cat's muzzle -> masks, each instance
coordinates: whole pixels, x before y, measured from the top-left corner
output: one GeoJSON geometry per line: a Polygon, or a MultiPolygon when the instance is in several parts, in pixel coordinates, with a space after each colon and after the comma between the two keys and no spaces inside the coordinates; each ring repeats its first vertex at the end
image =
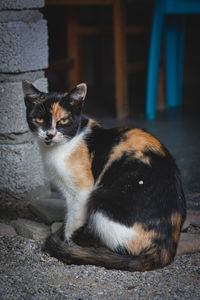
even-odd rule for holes
{"type": "Polygon", "coordinates": [[[54,144],[53,139],[53,135],[51,138],[47,137],[46,137],[44,142],[45,142],[46,145],[51,145],[53,142],[54,144]]]}

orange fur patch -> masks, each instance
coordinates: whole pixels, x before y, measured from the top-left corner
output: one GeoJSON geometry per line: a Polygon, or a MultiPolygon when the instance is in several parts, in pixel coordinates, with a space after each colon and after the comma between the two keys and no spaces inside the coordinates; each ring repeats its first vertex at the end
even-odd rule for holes
{"type": "Polygon", "coordinates": [[[58,120],[62,119],[63,117],[67,116],[67,113],[65,109],[60,106],[58,102],[56,102],[52,104],[51,110],[53,122],[53,127],[55,127],[58,120]]]}
{"type": "Polygon", "coordinates": [[[175,213],[173,213],[171,217],[171,222],[173,229],[173,234],[172,232],[173,236],[172,235],[174,242],[178,243],[179,237],[180,236],[181,224],[182,219],[180,214],[177,212],[175,213]]]}
{"type": "Polygon", "coordinates": [[[149,255],[150,255],[161,262],[163,266],[168,265],[172,260],[173,256],[170,250],[163,248],[159,253],[157,248],[156,247],[152,247],[153,245],[153,240],[157,237],[158,237],[156,232],[154,230],[146,231],[143,229],[141,224],[136,223],[135,225],[134,223],[133,230],[138,233],[138,237],[137,237],[131,241],[127,242],[125,245],[131,252],[134,255],[139,255],[142,251],[146,249],[149,255]]]}
{"type": "Polygon", "coordinates": [[[161,260],[163,263],[163,265],[167,265],[172,261],[172,257],[170,252],[166,249],[162,249],[161,252],[161,260]]]}
{"type": "Polygon", "coordinates": [[[160,142],[154,137],[148,133],[147,133],[140,129],[133,129],[125,133],[125,140],[120,143],[113,148],[112,152],[108,161],[105,166],[96,183],[96,185],[98,185],[107,169],[112,163],[118,159],[120,159],[124,153],[130,153],[128,152],[134,151],[134,157],[146,164],[151,165],[150,159],[146,154],[145,156],[144,151],[149,150],[153,151],[163,156],[165,155],[165,153],[160,142]]]}
{"type": "Polygon", "coordinates": [[[67,167],[69,168],[72,173],[74,184],[77,188],[89,190],[91,190],[94,184],[94,180],[91,168],[91,158],[89,154],[88,149],[84,142],[85,141],[82,141],[76,151],[72,153],[70,157],[66,160],[67,167]]]}
{"type": "Polygon", "coordinates": [[[152,245],[152,241],[156,236],[156,235],[155,231],[151,230],[150,231],[146,231],[142,228],[141,224],[136,223],[133,227],[134,232],[135,232],[138,234],[137,238],[136,238],[131,241],[127,242],[127,243],[125,246],[130,250],[133,255],[138,255],[142,250],[151,246],[152,245]]]}
{"type": "Polygon", "coordinates": [[[146,132],[141,129],[132,129],[125,134],[127,139],[126,138],[125,144],[127,145],[128,149],[131,147],[137,152],[139,151],[143,151],[150,150],[158,153],[163,156],[165,155],[162,145],[155,137],[150,134],[146,132]]]}

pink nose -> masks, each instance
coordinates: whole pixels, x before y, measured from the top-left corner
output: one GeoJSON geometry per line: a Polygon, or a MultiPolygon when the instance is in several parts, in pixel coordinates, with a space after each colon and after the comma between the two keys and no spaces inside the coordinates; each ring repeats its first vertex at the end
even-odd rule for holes
{"type": "Polygon", "coordinates": [[[56,133],[56,131],[54,130],[50,130],[46,132],[46,134],[49,139],[53,139],[55,137],[56,133]]]}

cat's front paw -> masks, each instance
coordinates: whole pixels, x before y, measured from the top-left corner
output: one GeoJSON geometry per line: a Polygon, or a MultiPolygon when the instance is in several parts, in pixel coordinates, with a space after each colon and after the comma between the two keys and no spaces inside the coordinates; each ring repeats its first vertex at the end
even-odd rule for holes
{"type": "Polygon", "coordinates": [[[55,256],[55,253],[57,253],[57,248],[61,246],[68,245],[70,245],[69,246],[73,244],[73,242],[71,238],[67,239],[64,236],[63,225],[58,231],[52,234],[48,237],[43,245],[42,250],[46,252],[47,252],[53,256],[55,256]]]}
{"type": "Polygon", "coordinates": [[[61,243],[65,242],[64,231],[64,225],[62,225],[57,231],[49,235],[45,241],[42,247],[42,250],[45,251],[49,252],[48,249],[51,248],[52,244],[54,244],[56,240],[56,243],[61,243]]]}

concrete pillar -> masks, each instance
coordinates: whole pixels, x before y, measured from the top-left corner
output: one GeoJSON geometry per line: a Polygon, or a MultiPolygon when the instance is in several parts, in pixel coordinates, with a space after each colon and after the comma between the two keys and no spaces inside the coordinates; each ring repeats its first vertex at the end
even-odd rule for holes
{"type": "Polygon", "coordinates": [[[39,150],[37,144],[33,139],[26,122],[26,117],[22,89],[22,80],[27,79],[34,83],[40,90],[47,91],[47,81],[44,75],[43,69],[47,68],[48,64],[47,25],[42,15],[38,9],[44,6],[44,0],[1,0],[0,3],[0,196],[5,195],[13,196],[19,198],[29,192],[44,186],[45,182],[39,150]]]}

